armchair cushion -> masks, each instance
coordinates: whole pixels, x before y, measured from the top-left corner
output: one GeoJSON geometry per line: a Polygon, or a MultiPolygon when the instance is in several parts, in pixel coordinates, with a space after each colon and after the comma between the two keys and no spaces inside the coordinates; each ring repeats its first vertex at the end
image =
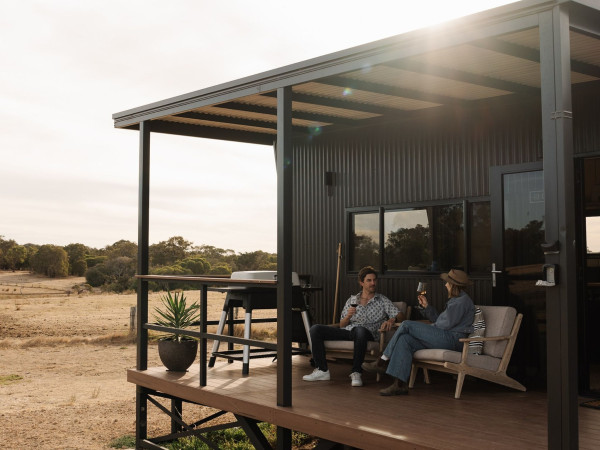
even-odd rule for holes
{"type": "MultiPolygon", "coordinates": [[[[480,306],[486,317],[486,336],[506,336],[510,335],[517,313],[514,308],[505,306],[480,306]]],[[[501,358],[508,343],[507,339],[500,341],[484,341],[483,354],[501,358]]]]}
{"type": "MultiPolygon", "coordinates": [[[[486,324],[483,312],[480,307],[476,306],[473,324],[474,331],[468,336],[469,338],[478,337],[485,337],[486,324]]],[[[468,353],[473,354],[479,355],[482,353],[484,342],[478,340],[468,341],[468,353]]]]}
{"type": "MultiPolygon", "coordinates": [[[[338,340],[336,341],[325,341],[325,346],[327,350],[337,351],[339,350],[344,351],[353,352],[354,346],[354,341],[344,341],[338,340]]],[[[379,341],[368,341],[367,348],[367,352],[379,352],[379,341]]]]}
{"type": "MultiPolygon", "coordinates": [[[[447,362],[458,364],[461,362],[461,352],[441,349],[423,349],[414,353],[413,357],[416,361],[420,360],[434,361],[442,363],[447,362]]],[[[497,370],[501,361],[499,358],[483,355],[468,354],[466,362],[469,366],[493,371],[497,370]]]]}

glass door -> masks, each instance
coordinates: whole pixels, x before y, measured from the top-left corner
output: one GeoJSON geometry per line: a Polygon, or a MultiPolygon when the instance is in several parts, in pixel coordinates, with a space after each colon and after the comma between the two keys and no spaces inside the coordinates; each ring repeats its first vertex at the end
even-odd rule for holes
{"type": "Polygon", "coordinates": [[[584,257],[580,260],[583,267],[579,281],[578,291],[579,361],[579,389],[581,394],[600,396],[600,329],[597,320],[600,315],[600,157],[580,159],[578,174],[581,203],[578,207],[581,219],[581,234],[576,241],[581,243],[580,254],[584,257]]]}
{"type": "Polygon", "coordinates": [[[546,302],[544,288],[536,286],[536,281],[542,278],[542,267],[544,263],[544,254],[541,246],[545,241],[545,229],[544,178],[541,162],[512,166],[490,167],[490,185],[492,232],[492,300],[494,305],[507,305],[515,307],[524,317],[509,368],[510,374],[528,387],[545,387],[546,359],[546,302]]]}

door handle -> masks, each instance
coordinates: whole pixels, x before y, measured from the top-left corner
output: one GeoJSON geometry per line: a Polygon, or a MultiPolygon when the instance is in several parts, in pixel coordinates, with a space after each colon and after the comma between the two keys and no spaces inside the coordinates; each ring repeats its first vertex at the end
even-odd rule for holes
{"type": "Polygon", "coordinates": [[[492,271],[491,269],[492,277],[492,287],[496,287],[496,274],[500,274],[503,272],[500,270],[496,270],[496,263],[492,263],[492,271]]]}

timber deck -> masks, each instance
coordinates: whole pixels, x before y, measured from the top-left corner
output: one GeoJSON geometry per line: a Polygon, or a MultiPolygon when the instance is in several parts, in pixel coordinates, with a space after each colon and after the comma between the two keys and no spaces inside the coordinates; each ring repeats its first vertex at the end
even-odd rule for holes
{"type": "MultiPolygon", "coordinates": [[[[217,409],[227,411],[354,447],[366,449],[501,449],[547,449],[547,405],[545,392],[518,392],[501,386],[470,378],[466,379],[461,399],[454,399],[454,382],[448,374],[431,373],[432,384],[426,386],[420,373],[414,388],[407,397],[381,397],[377,391],[391,382],[387,377],[377,384],[374,375],[364,374],[365,386],[352,388],[348,377],[350,366],[341,362],[329,364],[333,380],[326,382],[303,382],[301,376],[312,371],[307,356],[294,356],[293,361],[293,375],[292,407],[277,407],[276,402],[276,363],[268,359],[251,360],[249,376],[241,376],[241,364],[217,360],[216,366],[208,370],[207,386],[200,388],[197,363],[185,374],[168,372],[161,366],[142,371],[128,370],[127,380],[131,383],[217,409]]],[[[600,447],[600,410],[579,407],[579,441],[581,449],[596,449],[600,447]]]]}

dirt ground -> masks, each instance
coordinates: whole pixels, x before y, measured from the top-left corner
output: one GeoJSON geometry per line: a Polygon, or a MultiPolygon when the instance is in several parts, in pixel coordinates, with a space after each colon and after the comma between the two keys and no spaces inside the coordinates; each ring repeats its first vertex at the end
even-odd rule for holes
{"type": "MultiPolygon", "coordinates": [[[[126,382],[126,370],[136,366],[136,348],[130,333],[130,308],[136,304],[136,294],[98,294],[80,290],[80,286],[86,281],[82,278],[50,279],[23,272],[0,272],[0,447],[8,449],[107,449],[115,439],[128,435],[135,435],[135,385],[126,382]]],[[[155,407],[150,407],[148,413],[148,428],[150,436],[169,431],[171,421],[155,407]]],[[[209,319],[218,319],[223,302],[223,294],[209,292],[209,319]]],[[[184,417],[201,418],[214,411],[197,406],[185,405],[184,417]]],[[[157,349],[155,345],[149,347],[149,366],[160,366],[157,349]]],[[[160,303],[159,293],[151,293],[149,312],[160,303]]],[[[191,300],[200,298],[198,292],[191,292],[186,295],[191,300]]]]}

